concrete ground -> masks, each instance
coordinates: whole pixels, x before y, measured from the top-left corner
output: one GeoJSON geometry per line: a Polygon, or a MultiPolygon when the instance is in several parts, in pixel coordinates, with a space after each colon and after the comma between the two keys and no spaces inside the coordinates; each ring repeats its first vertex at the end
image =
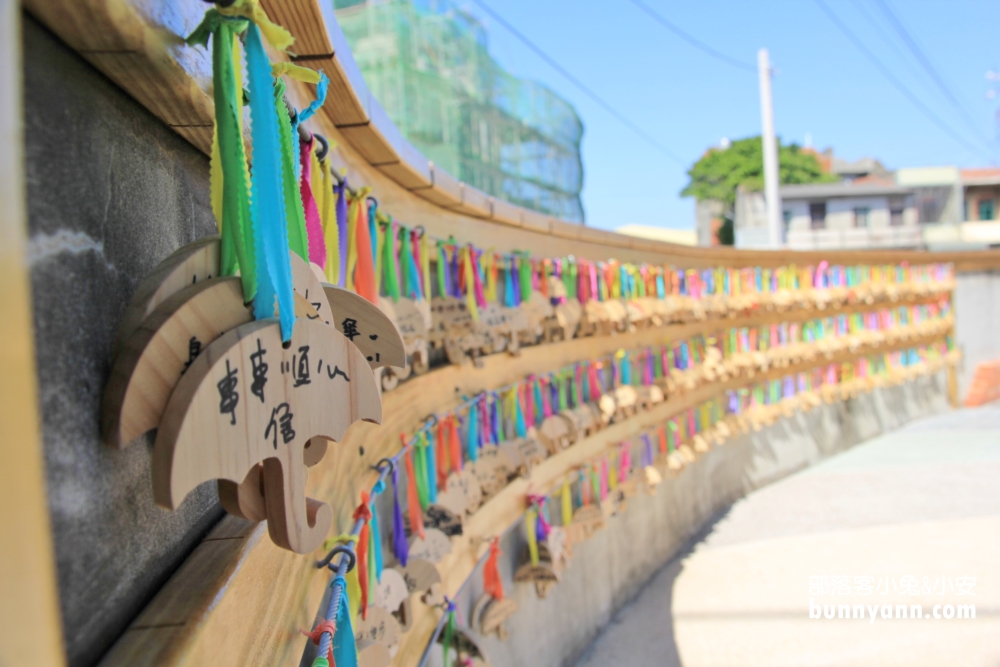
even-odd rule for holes
{"type": "Polygon", "coordinates": [[[1000,404],[934,416],[877,438],[746,496],[708,526],[690,548],[657,573],[633,602],[619,612],[577,666],[684,667],[938,666],[1000,666],[1000,404]],[[839,605],[864,605],[865,619],[810,618],[810,602],[813,615],[839,611],[839,605]],[[975,604],[975,619],[944,618],[953,606],[975,604]],[[896,618],[896,605],[921,605],[921,618],[896,618]]]}

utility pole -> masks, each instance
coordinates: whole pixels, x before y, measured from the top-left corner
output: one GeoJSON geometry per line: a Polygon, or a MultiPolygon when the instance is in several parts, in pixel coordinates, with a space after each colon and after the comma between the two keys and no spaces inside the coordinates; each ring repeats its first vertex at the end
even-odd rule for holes
{"type": "Polygon", "coordinates": [[[779,172],[778,151],[774,127],[771,81],[771,71],[767,49],[759,49],[758,56],[759,84],[761,104],[765,191],[765,195],[769,242],[769,246],[774,249],[782,247],[784,241],[781,199],[779,189],[779,172]]]}

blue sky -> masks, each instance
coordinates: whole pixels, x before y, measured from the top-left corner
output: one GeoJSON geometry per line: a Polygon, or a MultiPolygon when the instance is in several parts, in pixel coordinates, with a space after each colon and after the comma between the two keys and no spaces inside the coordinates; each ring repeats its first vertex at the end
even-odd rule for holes
{"type": "MultiPolygon", "coordinates": [[[[950,104],[881,16],[874,0],[827,0],[828,5],[923,103],[980,150],[974,153],[937,127],[889,83],[810,0],[645,0],[647,4],[683,29],[731,57],[754,64],[758,48],[767,47],[777,71],[774,83],[776,130],[783,141],[803,143],[809,133],[817,150],[832,146],[838,156],[852,160],[871,155],[890,168],[933,165],[983,166],[1000,162],[996,100],[986,100],[988,69],[1000,70],[1000,2],[980,0],[886,0],[971,119],[967,119],[950,104]]],[[[628,0],[485,0],[489,6],[600,95],[684,161],[683,167],[653,148],[573,86],[473,4],[457,0],[488,26],[491,53],[513,74],[541,81],[574,104],[584,123],[583,156],[585,175],[583,199],[589,225],[609,229],[633,223],[692,229],[694,200],[678,196],[687,181],[685,170],[708,148],[724,138],[740,138],[761,132],[757,76],[713,59],[658,25],[628,0]]]]}

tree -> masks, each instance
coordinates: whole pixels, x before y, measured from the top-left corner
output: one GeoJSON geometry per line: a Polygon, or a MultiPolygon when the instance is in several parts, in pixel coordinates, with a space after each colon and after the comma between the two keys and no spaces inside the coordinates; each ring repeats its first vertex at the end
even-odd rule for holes
{"type": "MultiPolygon", "coordinates": [[[[690,181],[681,192],[681,196],[694,196],[698,201],[715,200],[721,201],[730,217],[735,204],[737,188],[741,186],[750,191],[760,191],[764,188],[762,139],[758,136],[733,141],[727,149],[711,149],[687,171],[690,181]]],[[[804,151],[796,144],[783,145],[779,143],[779,171],[781,184],[798,184],[837,181],[836,175],[824,172],[820,163],[813,153],[804,151]]]]}
{"type": "Polygon", "coordinates": [[[735,245],[735,237],[734,222],[732,217],[725,215],[722,223],[716,231],[716,238],[719,244],[725,246],[731,246],[735,245]]]}

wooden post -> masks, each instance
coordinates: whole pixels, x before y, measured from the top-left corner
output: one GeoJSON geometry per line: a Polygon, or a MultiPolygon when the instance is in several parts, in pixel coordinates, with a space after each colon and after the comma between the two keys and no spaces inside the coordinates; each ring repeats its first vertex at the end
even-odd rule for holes
{"type": "Polygon", "coordinates": [[[37,401],[37,382],[26,255],[26,220],[23,164],[21,35],[21,5],[14,0],[0,0],[0,142],[5,148],[0,154],[0,288],[0,385],[0,446],[6,459],[0,469],[0,569],[0,664],[54,667],[65,664],[57,597],[51,533],[47,503],[37,401]]]}

